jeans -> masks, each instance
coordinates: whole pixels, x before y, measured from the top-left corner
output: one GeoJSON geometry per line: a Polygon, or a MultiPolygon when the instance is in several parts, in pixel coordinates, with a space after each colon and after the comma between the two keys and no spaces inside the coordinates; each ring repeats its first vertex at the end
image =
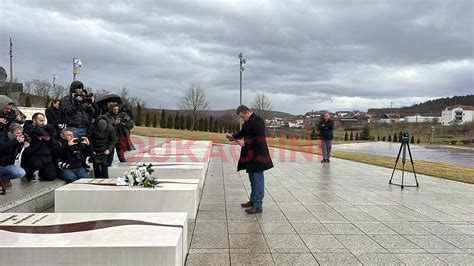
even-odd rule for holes
{"type": "Polygon", "coordinates": [[[85,169],[86,168],[80,167],[79,168],[73,169],[60,169],[60,178],[61,178],[67,183],[71,183],[79,179],[84,178],[91,178],[87,173],[85,169]]]}
{"type": "Polygon", "coordinates": [[[327,161],[330,157],[331,150],[332,146],[332,140],[321,140],[321,145],[322,149],[323,159],[327,159],[327,161]]]}
{"type": "Polygon", "coordinates": [[[7,179],[21,178],[21,177],[25,176],[26,173],[24,169],[18,166],[14,165],[7,165],[9,166],[1,167],[0,165],[0,174],[2,178],[7,179]]]}
{"type": "Polygon", "coordinates": [[[86,137],[87,129],[88,128],[81,128],[73,127],[72,130],[73,133],[75,138],[77,138],[86,137]]]}
{"type": "Polygon", "coordinates": [[[253,173],[248,173],[251,186],[250,202],[252,202],[254,208],[262,208],[265,188],[264,187],[264,173],[262,172],[255,172],[253,173]]]}

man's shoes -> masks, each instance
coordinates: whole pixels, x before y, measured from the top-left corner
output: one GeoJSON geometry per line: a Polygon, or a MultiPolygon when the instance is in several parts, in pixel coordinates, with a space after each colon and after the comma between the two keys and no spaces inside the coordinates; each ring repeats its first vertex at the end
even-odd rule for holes
{"type": "Polygon", "coordinates": [[[327,160],[325,161],[329,163],[331,161],[329,159],[325,159],[327,160]]]}
{"type": "Polygon", "coordinates": [[[253,207],[253,203],[249,201],[245,203],[243,203],[242,202],[241,207],[246,208],[253,207]]]}
{"type": "Polygon", "coordinates": [[[30,175],[25,175],[25,177],[28,182],[35,181],[36,179],[36,175],[34,174],[30,175]]]}
{"type": "Polygon", "coordinates": [[[327,159],[323,159],[322,161],[321,159],[321,163],[326,163],[327,161],[327,159]]]}
{"type": "Polygon", "coordinates": [[[244,210],[249,214],[253,214],[262,213],[263,209],[261,208],[255,208],[254,207],[244,210]]]}

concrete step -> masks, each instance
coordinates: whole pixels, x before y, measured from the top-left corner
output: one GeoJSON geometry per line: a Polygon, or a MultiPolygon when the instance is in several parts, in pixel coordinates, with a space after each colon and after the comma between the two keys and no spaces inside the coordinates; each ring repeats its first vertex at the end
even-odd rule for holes
{"type": "Polygon", "coordinates": [[[54,207],[54,190],[66,184],[64,181],[59,179],[52,181],[39,181],[27,182],[25,178],[12,180],[12,187],[7,189],[6,195],[0,195],[0,212],[15,212],[22,213],[37,212],[35,213],[43,212],[54,207]]]}

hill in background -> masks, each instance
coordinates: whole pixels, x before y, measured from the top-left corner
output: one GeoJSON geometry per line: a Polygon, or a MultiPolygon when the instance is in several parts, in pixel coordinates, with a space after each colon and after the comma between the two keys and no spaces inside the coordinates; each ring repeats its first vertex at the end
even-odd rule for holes
{"type": "Polygon", "coordinates": [[[474,105],[474,95],[468,95],[464,96],[458,96],[442,98],[431,100],[421,103],[413,105],[408,107],[396,108],[374,108],[368,109],[367,113],[373,114],[396,113],[400,114],[401,116],[414,115],[418,114],[425,116],[441,116],[442,111],[448,106],[457,105],[455,104],[466,105],[474,105]]]}

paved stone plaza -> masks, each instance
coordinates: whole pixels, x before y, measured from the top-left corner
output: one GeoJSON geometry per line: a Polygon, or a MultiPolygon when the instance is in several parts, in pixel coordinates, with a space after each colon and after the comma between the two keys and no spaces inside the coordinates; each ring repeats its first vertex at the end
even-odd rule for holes
{"type": "MultiPolygon", "coordinates": [[[[357,264],[460,265],[474,265],[474,186],[457,182],[419,175],[420,188],[406,188],[402,191],[400,187],[388,185],[391,169],[373,166],[334,158],[330,164],[320,164],[317,156],[309,158],[297,153],[293,162],[289,162],[291,156],[288,150],[283,157],[279,150],[275,150],[273,157],[275,168],[265,173],[266,190],[263,214],[247,215],[239,204],[248,200],[249,186],[248,178],[245,172],[236,173],[236,161],[231,154],[237,155],[240,149],[235,147],[215,145],[196,220],[189,224],[190,249],[186,265],[273,264],[332,265],[336,264],[353,265],[357,264]]],[[[408,174],[405,181],[414,183],[413,174],[408,174]]]]}

